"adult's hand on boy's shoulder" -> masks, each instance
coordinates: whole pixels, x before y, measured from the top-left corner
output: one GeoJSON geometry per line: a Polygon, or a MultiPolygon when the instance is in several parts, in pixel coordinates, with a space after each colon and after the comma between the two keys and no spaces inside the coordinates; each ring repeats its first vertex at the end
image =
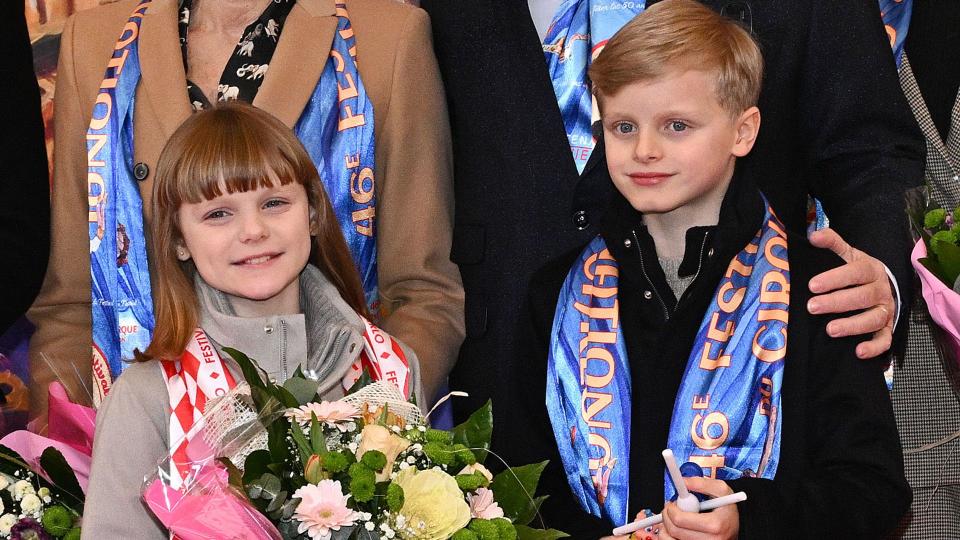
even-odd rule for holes
{"type": "MultiPolygon", "coordinates": [[[[724,506],[709,512],[701,513],[683,512],[674,502],[666,504],[663,513],[663,525],[658,536],[658,540],[724,540],[737,539],[739,531],[739,513],[736,504],[724,506]]],[[[734,492],[727,483],[720,480],[698,477],[684,478],[687,489],[692,492],[708,495],[713,498],[731,494],[734,492]]]]}
{"type": "Polygon", "coordinates": [[[890,349],[893,335],[894,318],[897,308],[890,280],[883,264],[877,259],[851,246],[834,230],[827,228],[810,234],[809,240],[814,246],[831,250],[843,259],[846,264],[814,276],[809,283],[810,290],[816,295],[808,301],[808,311],[812,314],[842,313],[860,311],[855,315],[830,321],[827,326],[827,332],[832,337],[839,337],[872,334],[872,339],[858,344],[855,352],[859,358],[864,359],[876,357],[890,349]]]}

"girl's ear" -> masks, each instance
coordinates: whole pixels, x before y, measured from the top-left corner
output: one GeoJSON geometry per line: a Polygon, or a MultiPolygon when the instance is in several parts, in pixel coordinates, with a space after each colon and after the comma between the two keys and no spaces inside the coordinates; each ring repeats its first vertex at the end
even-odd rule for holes
{"type": "Polygon", "coordinates": [[[180,242],[179,241],[176,247],[176,252],[177,258],[181,261],[188,261],[191,257],[190,253],[187,247],[180,242]]]}

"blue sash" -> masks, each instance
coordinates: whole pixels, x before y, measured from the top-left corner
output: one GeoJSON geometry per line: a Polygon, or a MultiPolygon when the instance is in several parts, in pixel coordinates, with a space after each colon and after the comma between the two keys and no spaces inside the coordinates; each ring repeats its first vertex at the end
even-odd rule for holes
{"type": "Polygon", "coordinates": [[[132,13],[124,27],[108,65],[97,96],[86,138],[88,154],[88,223],[92,295],[93,362],[98,396],[102,397],[110,383],[108,375],[117,376],[124,366],[123,360],[133,360],[133,349],[146,350],[154,324],[152,300],[139,187],[132,174],[134,97],[140,77],[138,42],[140,23],[152,0],[143,0],[132,13]],[[109,367],[109,374],[104,373],[104,363],[109,367]]]}
{"type": "MultiPolygon", "coordinates": [[[[780,449],[782,372],[785,358],[789,299],[789,272],[786,237],[782,225],[767,203],[763,225],[751,242],[731,261],[700,324],[676,399],[667,442],[679,461],[699,464],[705,476],[727,480],[744,475],[772,478],[776,473],[780,449]]],[[[619,323],[618,266],[599,235],[589,244],[571,270],[561,289],[552,329],[547,380],[547,408],[569,484],[586,512],[607,518],[617,527],[628,522],[631,393],[629,364],[619,323]]],[[[665,498],[673,498],[673,485],[665,473],[665,498]]]]}
{"type": "Polygon", "coordinates": [[[879,0],[880,9],[885,29],[890,40],[891,47],[899,70],[903,57],[905,43],[911,19],[913,0],[879,0]]]}
{"type": "Polygon", "coordinates": [[[615,33],[635,16],[644,10],[645,0],[626,1],[612,0],[563,0],[545,36],[543,48],[572,152],[578,171],[582,172],[595,145],[591,129],[592,109],[592,97],[587,76],[587,70],[592,60],[615,33]]]}
{"type": "MultiPolygon", "coordinates": [[[[136,88],[140,78],[138,42],[140,21],[152,0],[142,0],[124,27],[106,71],[87,135],[88,159],[89,230],[91,259],[94,365],[97,387],[103,394],[109,387],[111,379],[119,375],[136,348],[146,350],[154,324],[140,192],[131,170],[133,151],[133,122],[136,88]],[[102,364],[109,365],[109,373],[103,373],[102,364]]],[[[376,262],[374,175],[374,109],[357,72],[355,39],[345,4],[337,4],[338,27],[323,74],[295,129],[317,167],[360,272],[368,304],[375,315],[379,309],[376,262]]]]}

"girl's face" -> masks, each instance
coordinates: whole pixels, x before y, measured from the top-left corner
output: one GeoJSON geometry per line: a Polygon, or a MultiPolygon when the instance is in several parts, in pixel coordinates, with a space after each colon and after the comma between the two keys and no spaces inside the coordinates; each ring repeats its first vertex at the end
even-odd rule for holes
{"type": "Polygon", "coordinates": [[[300,311],[298,277],[308,261],[311,249],[310,218],[312,213],[304,187],[297,182],[242,192],[228,193],[222,188],[223,195],[198,203],[183,203],[178,211],[184,250],[178,250],[178,258],[185,260],[192,258],[201,277],[210,285],[228,295],[238,316],[250,317],[296,313],[300,311]]]}

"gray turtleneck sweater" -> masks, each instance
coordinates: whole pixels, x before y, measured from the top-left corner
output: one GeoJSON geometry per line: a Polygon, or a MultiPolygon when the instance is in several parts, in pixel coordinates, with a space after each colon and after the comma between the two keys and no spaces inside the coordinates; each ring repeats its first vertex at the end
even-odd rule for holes
{"type": "MultiPolygon", "coordinates": [[[[165,381],[158,361],[131,364],[114,383],[98,412],[92,466],[82,528],[84,539],[124,538],[167,540],[167,533],[139,498],[144,477],[156,472],[159,462],[168,455],[171,408],[165,381]]],[[[299,365],[307,375],[320,381],[318,391],[324,399],[333,400],[343,396],[341,380],[362,350],[363,322],[341,297],[333,284],[315,267],[308,265],[300,276],[301,314],[251,318],[238,317],[226,296],[197,277],[196,286],[201,312],[201,326],[218,350],[230,370],[239,379],[243,378],[238,366],[221,350],[226,345],[253,357],[272,379],[285,380],[299,365]]],[[[411,366],[413,386],[418,403],[422,403],[418,362],[413,351],[401,344],[411,366]]]]}

